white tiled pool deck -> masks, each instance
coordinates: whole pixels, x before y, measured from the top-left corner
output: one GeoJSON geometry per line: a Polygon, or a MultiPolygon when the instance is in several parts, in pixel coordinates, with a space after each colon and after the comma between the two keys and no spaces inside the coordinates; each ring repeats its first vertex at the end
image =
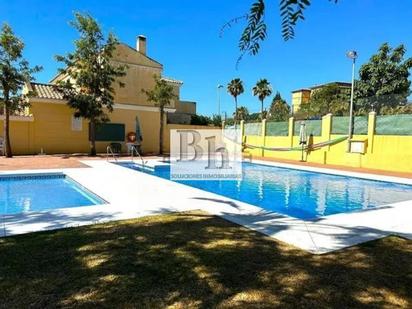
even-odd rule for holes
{"type": "MultiPolygon", "coordinates": [[[[340,249],[360,243],[393,234],[412,239],[412,200],[369,210],[327,216],[314,221],[305,221],[266,211],[258,207],[208,192],[139,172],[104,161],[82,161],[92,168],[81,168],[50,170],[30,170],[14,172],[1,172],[0,175],[15,174],[62,172],[107,201],[106,205],[61,209],[39,212],[31,212],[14,215],[2,215],[1,222],[0,236],[7,236],[39,231],[84,225],[115,220],[135,218],[148,215],[179,211],[202,210],[229,220],[316,254],[324,253],[340,249]]],[[[258,161],[253,161],[257,163],[342,175],[412,184],[412,179],[399,178],[292,165],[288,164],[258,161]]],[[[159,161],[149,160],[146,165],[158,164],[159,161]]]]}

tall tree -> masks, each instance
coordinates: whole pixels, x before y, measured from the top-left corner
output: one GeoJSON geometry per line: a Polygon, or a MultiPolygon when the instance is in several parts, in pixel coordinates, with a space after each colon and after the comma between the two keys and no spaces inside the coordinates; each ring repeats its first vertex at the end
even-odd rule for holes
{"type": "Polygon", "coordinates": [[[142,89],[142,92],[146,94],[148,101],[155,103],[159,107],[160,113],[160,119],[159,140],[159,154],[163,154],[163,134],[165,107],[170,106],[173,100],[177,99],[177,95],[175,94],[173,86],[168,83],[167,81],[156,75],[154,76],[155,84],[154,88],[150,90],[142,89]]]}
{"type": "Polygon", "coordinates": [[[4,107],[3,108],[5,118],[4,123],[4,129],[5,157],[12,157],[12,150],[10,136],[10,115],[22,110],[28,106],[27,95],[22,95],[22,90],[24,83],[32,80],[32,74],[41,70],[41,68],[37,66],[30,69],[28,61],[23,58],[24,43],[15,35],[10,25],[4,24],[1,30],[0,37],[0,107],[4,107]]]}
{"type": "Polygon", "coordinates": [[[244,92],[243,82],[239,79],[241,78],[235,78],[228,83],[227,88],[228,93],[232,96],[233,96],[235,103],[235,112],[234,116],[235,124],[236,126],[238,119],[237,114],[238,108],[238,104],[237,97],[244,92]]]}
{"type": "Polygon", "coordinates": [[[324,86],[321,88],[313,91],[310,98],[308,103],[302,104],[300,112],[306,115],[306,117],[313,118],[319,118],[329,113],[331,113],[336,116],[348,115],[349,111],[350,89],[341,87],[337,84],[333,83],[324,86]]]}
{"type": "Polygon", "coordinates": [[[96,125],[103,122],[107,122],[109,118],[106,112],[113,112],[114,96],[114,90],[113,86],[116,81],[121,88],[125,85],[117,79],[124,76],[126,67],[122,65],[115,64],[111,61],[118,41],[112,32],[105,38],[100,26],[90,15],[82,15],[76,12],[75,20],[70,23],[79,32],[80,38],[75,41],[75,51],[64,56],[56,56],[57,61],[62,62],[66,67],[59,70],[62,74],[67,75],[67,78],[59,82],[57,89],[62,92],[63,98],[67,100],[67,104],[75,111],[74,115],[77,117],[82,117],[89,120],[90,132],[90,155],[96,155],[96,125]]]}
{"type": "Polygon", "coordinates": [[[279,92],[278,91],[273,99],[273,100],[269,110],[269,118],[270,120],[279,121],[285,121],[289,118],[290,114],[290,108],[286,101],[282,98],[279,92]]]}
{"type": "Polygon", "coordinates": [[[405,106],[408,97],[411,93],[410,88],[411,83],[408,79],[410,75],[410,70],[412,67],[412,57],[405,59],[406,48],[402,44],[395,48],[391,48],[388,43],[384,43],[379,49],[377,53],[370,58],[369,62],[361,66],[359,73],[360,80],[356,82],[356,99],[357,113],[367,113],[374,110],[378,113],[385,111],[389,111],[400,106],[405,106]]]}
{"type": "Polygon", "coordinates": [[[264,118],[264,99],[272,94],[272,88],[270,84],[267,79],[259,79],[253,89],[252,89],[254,97],[255,96],[257,96],[261,104],[261,111],[260,109],[261,120],[265,119],[264,118]]]}

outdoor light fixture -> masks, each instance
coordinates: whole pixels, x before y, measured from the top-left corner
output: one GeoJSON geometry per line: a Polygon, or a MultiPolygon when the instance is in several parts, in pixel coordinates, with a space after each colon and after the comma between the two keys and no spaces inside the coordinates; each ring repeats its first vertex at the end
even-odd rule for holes
{"type": "Polygon", "coordinates": [[[352,59],[356,59],[357,57],[357,52],[355,51],[348,51],[346,54],[348,58],[352,59]]]}
{"type": "Polygon", "coordinates": [[[356,51],[352,50],[353,51],[348,51],[346,54],[348,58],[352,59],[352,78],[351,87],[350,108],[349,123],[348,142],[347,151],[350,152],[351,150],[351,141],[353,133],[353,111],[354,91],[354,87],[355,69],[355,65],[356,59],[358,55],[356,51]]]}

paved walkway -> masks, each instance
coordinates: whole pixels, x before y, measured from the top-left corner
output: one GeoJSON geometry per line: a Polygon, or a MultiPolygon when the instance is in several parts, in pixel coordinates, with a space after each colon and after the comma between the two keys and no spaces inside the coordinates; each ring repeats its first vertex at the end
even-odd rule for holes
{"type": "MultiPolygon", "coordinates": [[[[29,169],[46,169],[69,168],[88,167],[80,161],[89,160],[106,160],[106,155],[101,154],[96,157],[90,157],[86,155],[48,155],[40,156],[42,155],[30,156],[16,156],[12,158],[8,158],[0,157],[0,171],[7,171],[29,169]]],[[[327,165],[316,163],[306,162],[302,162],[291,160],[253,156],[251,160],[260,160],[270,162],[274,162],[291,164],[301,166],[316,167],[332,169],[343,171],[364,173],[378,175],[400,177],[412,179],[412,173],[408,173],[394,172],[372,169],[349,167],[334,165],[327,165]]],[[[145,157],[145,159],[152,159],[157,157],[145,157]]],[[[130,157],[122,157],[122,159],[127,159],[130,157]]],[[[246,156],[247,159],[250,158],[246,156]]]]}
{"type": "MultiPolygon", "coordinates": [[[[270,162],[286,163],[301,166],[315,167],[333,169],[342,171],[355,172],[371,174],[377,175],[390,176],[406,178],[412,179],[412,173],[402,172],[387,171],[383,170],[363,168],[352,167],[337,165],[325,164],[309,162],[302,162],[294,160],[281,159],[277,158],[270,158],[266,157],[252,156],[252,160],[260,160],[270,162]]],[[[250,158],[247,155],[246,158],[250,158]]]]}

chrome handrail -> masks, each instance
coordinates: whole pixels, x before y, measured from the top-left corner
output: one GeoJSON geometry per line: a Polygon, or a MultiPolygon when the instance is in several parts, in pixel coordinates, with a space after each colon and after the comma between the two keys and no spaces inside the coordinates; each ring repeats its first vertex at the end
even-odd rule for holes
{"type": "Polygon", "coordinates": [[[134,153],[136,153],[139,158],[141,159],[142,165],[144,168],[145,164],[145,163],[142,157],[137,149],[138,148],[134,145],[131,145],[131,149],[130,147],[131,153],[131,158],[133,162],[134,157],[134,153]]]}
{"type": "Polygon", "coordinates": [[[108,162],[109,158],[110,153],[115,160],[117,163],[117,158],[114,153],[112,147],[109,145],[106,150],[107,150],[106,159],[108,162]]]}

